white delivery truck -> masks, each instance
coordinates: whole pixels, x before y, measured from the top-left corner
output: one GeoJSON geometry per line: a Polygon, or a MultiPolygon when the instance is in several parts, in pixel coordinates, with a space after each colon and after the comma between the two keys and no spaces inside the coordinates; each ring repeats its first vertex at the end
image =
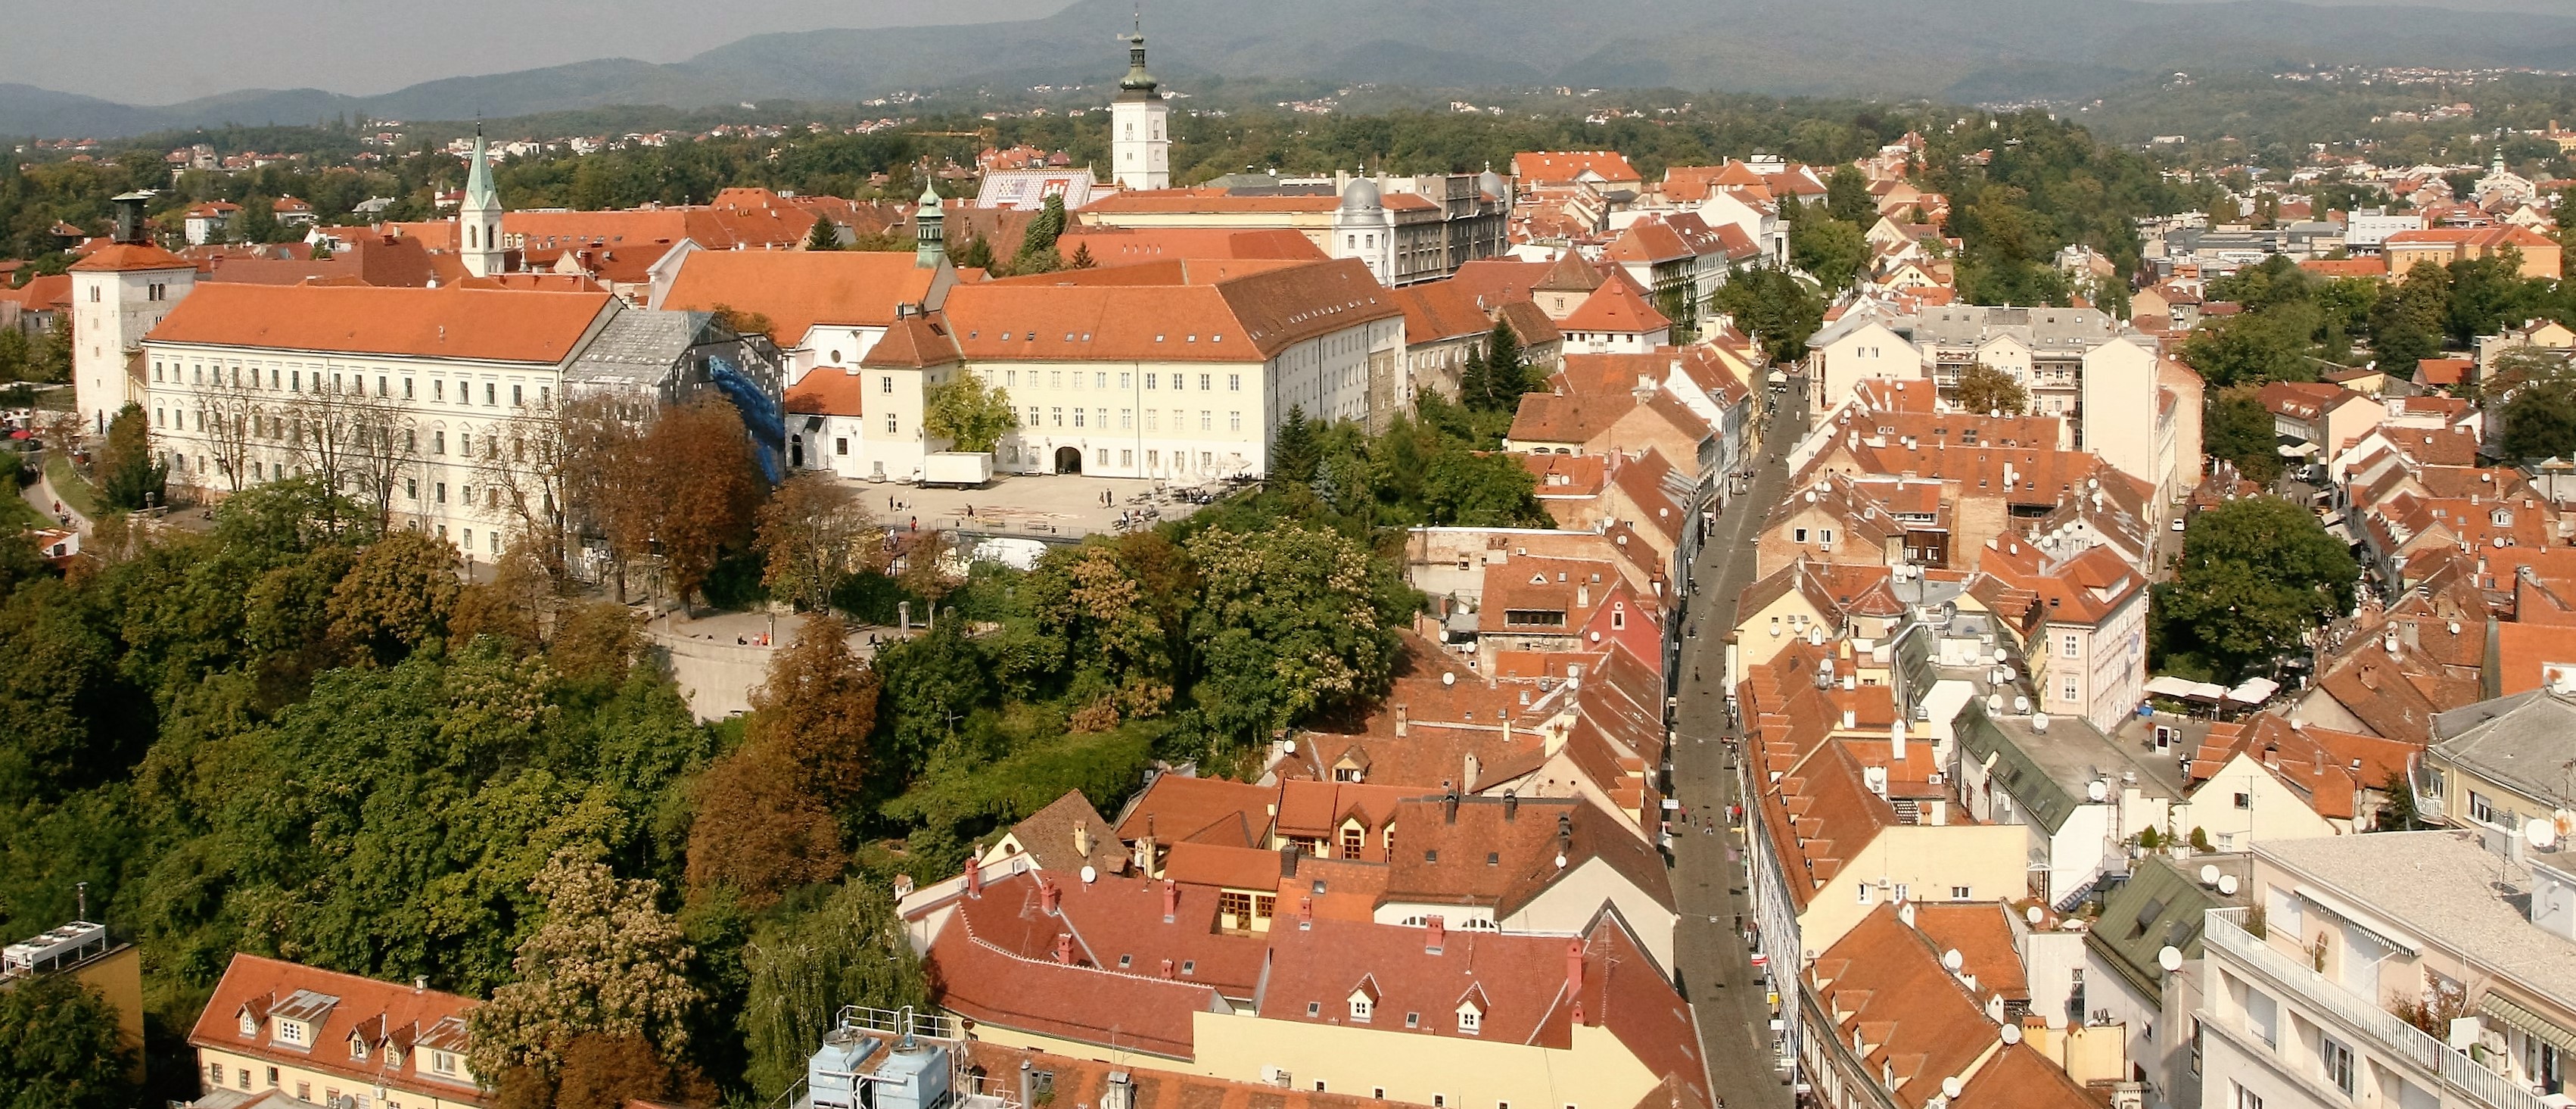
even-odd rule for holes
{"type": "Polygon", "coordinates": [[[931,452],[925,456],[921,483],[926,486],[980,487],[991,480],[993,472],[993,455],[989,452],[951,452],[931,452]]]}

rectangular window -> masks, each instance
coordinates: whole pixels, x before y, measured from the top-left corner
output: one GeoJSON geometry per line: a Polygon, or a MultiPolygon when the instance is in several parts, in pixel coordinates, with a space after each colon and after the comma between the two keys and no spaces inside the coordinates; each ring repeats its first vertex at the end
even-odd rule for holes
{"type": "Polygon", "coordinates": [[[1108,387],[1108,376],[1106,372],[1095,372],[1094,377],[1094,388],[1105,389],[1108,387]]]}
{"type": "Polygon", "coordinates": [[[1870,885],[1866,882],[1857,884],[1857,904],[1870,904],[1872,897],[1872,890],[1870,885]]]}
{"type": "Polygon", "coordinates": [[[1063,375],[1062,371],[1050,371],[1049,380],[1050,387],[1057,388],[1063,388],[1063,375]]]}
{"type": "Polygon", "coordinates": [[[1245,927],[1250,924],[1253,914],[1253,902],[1250,894],[1230,891],[1220,891],[1218,898],[1219,917],[1231,917],[1235,919],[1237,927],[1245,927]]]}
{"type": "Polygon", "coordinates": [[[2072,659],[2078,657],[2079,647],[2078,636],[2069,632],[2062,637],[2061,646],[2062,657],[2072,659]]]}
{"type": "Polygon", "coordinates": [[[447,504],[447,487],[445,482],[437,482],[434,487],[435,501],[439,504],[447,504]]]}
{"type": "Polygon", "coordinates": [[[485,402],[487,406],[497,406],[497,385],[493,383],[487,383],[485,389],[485,402]]]}
{"type": "Polygon", "coordinates": [[[836,437],[835,442],[835,451],[836,455],[846,456],[848,453],[848,441],[846,437],[836,437]]]}
{"type": "Polygon", "coordinates": [[[433,399],[442,403],[445,397],[444,380],[433,380],[433,399]]]}
{"type": "Polygon", "coordinates": [[[1971,900],[1971,886],[1953,886],[1951,890],[1952,899],[1962,901],[1971,900]]]}
{"type": "Polygon", "coordinates": [[[1147,373],[1144,377],[1144,387],[1147,391],[1156,389],[1159,376],[1157,373],[1147,373]]]}
{"type": "Polygon", "coordinates": [[[889,413],[886,417],[886,432],[890,435],[898,434],[898,419],[897,415],[889,413]]]}
{"type": "Polygon", "coordinates": [[[1081,428],[1085,426],[1085,410],[1076,406],[1073,410],[1073,426],[1077,428],[1081,428]]]}
{"type": "Polygon", "coordinates": [[[407,377],[404,382],[404,395],[405,399],[413,399],[415,393],[414,386],[415,384],[414,379],[407,377]]]}
{"type": "Polygon", "coordinates": [[[1120,390],[1124,391],[1132,388],[1132,374],[1129,372],[1120,372],[1118,386],[1120,390]]]}
{"type": "Polygon", "coordinates": [[[1144,409],[1145,430],[1154,431],[1159,429],[1158,409],[1144,409]]]}
{"type": "Polygon", "coordinates": [[[1059,427],[1064,426],[1063,411],[1062,407],[1051,407],[1052,425],[1059,427]]]}
{"type": "Polygon", "coordinates": [[[1119,429],[1128,430],[1133,428],[1133,409],[1124,408],[1120,410],[1119,429]]]}
{"type": "Polygon", "coordinates": [[[1213,427],[1213,413],[1209,410],[1200,410],[1199,431],[1211,431],[1213,427]]]}
{"type": "Polygon", "coordinates": [[[1120,449],[1119,465],[1123,468],[1133,468],[1133,449],[1120,449]]]}
{"type": "Polygon", "coordinates": [[[1242,430],[1242,415],[1240,411],[1230,411],[1229,416],[1229,430],[1238,432],[1242,430]]]}
{"type": "MultiPolygon", "coordinates": [[[[1146,466],[1151,469],[1159,466],[1159,451],[1148,449],[1146,453],[1146,466]]],[[[1148,411],[1150,425],[1151,410],[1148,411]]]]}
{"type": "Polygon", "coordinates": [[[512,393],[512,403],[514,407],[524,407],[523,386],[514,383],[512,393]]]}
{"type": "Polygon", "coordinates": [[[894,394],[894,379],[889,375],[881,376],[881,393],[889,395],[894,394]]]}
{"type": "Polygon", "coordinates": [[[2354,1055],[2350,1048],[2330,1038],[2321,1037],[2320,1060],[2325,1080],[2347,1096],[2354,1094],[2356,1090],[2354,1055]]]}
{"type": "Polygon", "coordinates": [[[2263,1098],[2240,1085],[2230,1083],[2233,1087],[2233,1109],[2263,1109],[2263,1098]]]}
{"type": "Polygon", "coordinates": [[[1027,407],[1026,426],[1035,427],[1040,425],[1040,409],[1036,406],[1032,405],[1027,407]]]}
{"type": "Polygon", "coordinates": [[[1241,391],[1241,374],[1231,374],[1227,376],[1229,381],[1228,390],[1237,392],[1241,391]]]}
{"type": "Polygon", "coordinates": [[[2064,677],[2061,688],[2061,699],[2068,702],[2076,701],[2079,697],[2077,678],[2072,675],[2064,677]]]}
{"type": "Polygon", "coordinates": [[[1803,544],[1808,541],[1809,531],[1805,528],[1794,528],[1792,533],[1794,542],[1803,544]]]}
{"type": "Polygon", "coordinates": [[[2486,824],[2495,824],[2495,815],[2489,798],[2472,789],[2469,793],[2470,807],[2470,814],[2474,820],[2486,824]]]}
{"type": "Polygon", "coordinates": [[[1199,374],[1198,388],[1201,392],[1212,391],[1212,374],[1199,374]]]}

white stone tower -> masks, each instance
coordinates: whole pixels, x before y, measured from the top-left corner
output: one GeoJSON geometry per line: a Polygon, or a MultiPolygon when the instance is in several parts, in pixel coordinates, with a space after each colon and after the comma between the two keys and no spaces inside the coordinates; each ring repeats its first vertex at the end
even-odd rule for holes
{"type": "Polygon", "coordinates": [[[1169,106],[1159,92],[1157,80],[1145,69],[1145,43],[1139,19],[1135,33],[1125,37],[1130,45],[1130,69],[1119,83],[1119,92],[1111,107],[1113,180],[1124,189],[1164,189],[1170,187],[1168,119],[1169,106]]]}
{"type": "Polygon", "coordinates": [[[463,265],[469,274],[476,277],[500,275],[506,267],[502,226],[503,212],[492,178],[486,141],[478,123],[469,166],[467,180],[459,212],[458,244],[463,265]]]}
{"type": "Polygon", "coordinates": [[[194,288],[195,264],[154,244],[143,226],[143,210],[152,194],[139,192],[114,197],[113,242],[70,266],[72,304],[70,323],[75,403],[87,433],[102,435],[123,404],[141,399],[148,371],[139,356],[142,339],[194,288]]]}

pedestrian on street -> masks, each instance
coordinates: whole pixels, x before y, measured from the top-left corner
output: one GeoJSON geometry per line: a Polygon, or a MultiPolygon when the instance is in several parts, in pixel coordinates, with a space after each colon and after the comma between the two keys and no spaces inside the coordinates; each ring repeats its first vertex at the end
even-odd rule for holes
{"type": "Polygon", "coordinates": [[[917,516],[910,517],[910,531],[917,533],[919,529],[917,516]]]}

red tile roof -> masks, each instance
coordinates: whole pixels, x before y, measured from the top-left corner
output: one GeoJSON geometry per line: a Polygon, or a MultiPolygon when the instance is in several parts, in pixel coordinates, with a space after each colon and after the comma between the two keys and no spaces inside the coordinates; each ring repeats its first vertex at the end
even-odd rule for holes
{"type": "Polygon", "coordinates": [[[1258,362],[1300,342],[1403,313],[1401,308],[1358,259],[1279,265],[1233,276],[1214,269],[1212,282],[1202,284],[1193,271],[1187,284],[1173,284],[1152,265],[1074,271],[1081,276],[1044,275],[1052,284],[1019,279],[958,286],[948,295],[944,314],[963,354],[985,361],[1136,361],[1258,362]],[[1150,283],[1116,284],[1131,277],[1150,283]]]}
{"type": "Polygon", "coordinates": [[[785,396],[785,411],[791,414],[856,417],[864,414],[864,375],[824,366],[809,373],[787,389],[785,396]]]}
{"type": "Polygon", "coordinates": [[[466,1018],[479,1003],[463,996],[330,971],[275,959],[236,953],[187,1037],[192,1046],[270,1059],[286,1065],[347,1077],[353,1085],[380,1083],[397,1090],[424,1092],[445,1100],[475,1105],[485,1104],[484,1096],[471,1082],[433,1077],[424,1048],[463,1054],[466,1049],[466,1018]],[[313,1024],[310,1047],[282,1045],[272,1038],[275,1028],[268,1018],[286,1006],[313,1024]],[[352,1058],[351,1039],[366,1041],[366,1058],[352,1058]],[[246,1014],[253,1020],[257,1033],[244,1037],[239,1024],[246,1014]],[[400,1066],[389,1064],[386,1045],[402,1049],[400,1066]]]}
{"type": "Polygon", "coordinates": [[[855,251],[771,251],[737,252],[703,250],[690,253],[681,263],[661,308],[708,310],[720,305],[767,316],[774,326],[773,337],[783,348],[801,346],[815,325],[886,327],[896,322],[898,306],[922,304],[929,296],[935,271],[917,266],[910,253],[855,251]]]}
{"type": "Polygon", "coordinates": [[[1421,283],[1392,290],[1390,294],[1405,313],[1407,344],[1412,345],[1486,335],[1493,328],[1493,321],[1479,304],[1474,294],[1450,280],[1421,283]]]}
{"type": "Polygon", "coordinates": [[[1622,153],[1614,151],[1555,151],[1551,152],[1523,152],[1513,156],[1513,173],[1523,187],[1571,185],[1588,172],[1607,182],[1634,182],[1642,180],[1642,176],[1622,153]]]}
{"type": "Polygon", "coordinates": [[[95,251],[69,267],[74,272],[131,272],[194,268],[194,264],[160,247],[146,243],[116,243],[95,251]]]}
{"type": "Polygon", "coordinates": [[[327,286],[264,286],[212,283],[193,290],[146,338],[155,342],[552,364],[563,362],[613,304],[610,294],[327,286]]]}

